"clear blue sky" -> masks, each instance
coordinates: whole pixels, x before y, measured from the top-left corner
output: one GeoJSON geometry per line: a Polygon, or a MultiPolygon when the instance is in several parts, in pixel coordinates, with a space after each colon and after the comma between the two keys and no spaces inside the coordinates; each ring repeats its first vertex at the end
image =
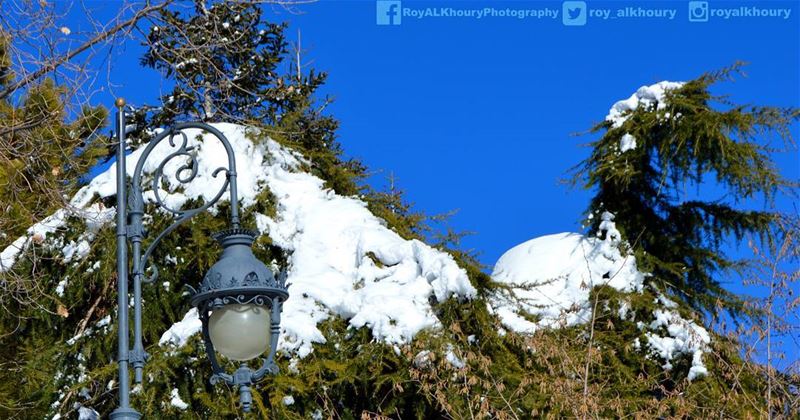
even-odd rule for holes
{"type": "MultiPolygon", "coordinates": [[[[560,184],[570,168],[587,156],[589,149],[580,146],[594,139],[589,135],[575,136],[603,119],[613,102],[630,96],[639,86],[663,80],[687,80],[742,59],[749,62],[747,78],[719,85],[716,92],[728,94],[737,102],[782,106],[800,106],[800,31],[798,2],[711,1],[709,22],[689,22],[687,1],[589,1],[590,14],[584,26],[565,26],[562,22],[562,2],[433,1],[419,2],[404,0],[401,7],[418,10],[430,7],[460,9],[554,9],[558,18],[533,18],[403,17],[401,25],[377,25],[376,1],[325,1],[296,7],[296,13],[270,6],[270,18],[290,23],[288,35],[294,41],[301,30],[304,63],[331,74],[323,92],[337,99],[329,111],[341,121],[340,140],[348,156],[359,157],[376,173],[370,182],[379,186],[392,171],[416,208],[430,214],[461,210],[449,223],[456,229],[477,232],[463,241],[463,248],[479,250],[481,261],[490,267],[504,251],[535,236],[580,229],[579,223],[591,193],[560,184]],[[723,17],[718,14],[753,6],[790,10],[790,17],[723,17]],[[613,16],[623,9],[643,14],[646,10],[673,9],[674,18],[621,17],[605,20],[595,16],[607,9],[613,16]]],[[[154,103],[162,85],[156,73],[137,66],[142,47],[130,45],[114,54],[112,81],[121,87],[115,92],[135,104],[154,103]]],[[[796,151],[776,157],[784,175],[794,179],[800,178],[800,160],[796,151]]],[[[778,201],[782,209],[790,212],[794,201],[784,197],[778,201]]],[[[757,293],[732,280],[732,291],[757,293]]],[[[102,93],[97,98],[111,106],[113,95],[102,93]]],[[[798,351],[797,343],[783,343],[786,351],[798,351]]]]}

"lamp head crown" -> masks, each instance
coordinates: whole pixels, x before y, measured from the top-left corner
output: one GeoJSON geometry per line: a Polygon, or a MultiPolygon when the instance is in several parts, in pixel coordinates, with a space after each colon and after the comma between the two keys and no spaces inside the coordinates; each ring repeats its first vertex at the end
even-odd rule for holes
{"type": "Polygon", "coordinates": [[[258,235],[257,231],[239,228],[232,228],[217,233],[212,236],[223,246],[223,251],[219,260],[211,267],[201,283],[199,292],[192,297],[192,305],[200,307],[205,302],[211,303],[212,307],[221,304],[233,303],[229,298],[244,298],[252,296],[280,296],[284,298],[288,296],[285,286],[282,281],[278,281],[272,271],[262,262],[257,259],[252,251],[252,245],[258,235]]]}

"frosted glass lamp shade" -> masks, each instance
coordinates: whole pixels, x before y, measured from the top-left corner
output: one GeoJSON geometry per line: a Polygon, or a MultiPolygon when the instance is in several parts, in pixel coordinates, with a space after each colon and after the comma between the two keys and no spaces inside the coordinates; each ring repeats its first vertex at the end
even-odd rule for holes
{"type": "Polygon", "coordinates": [[[260,356],[270,347],[270,328],[271,318],[270,309],[264,306],[248,304],[232,304],[213,311],[209,319],[209,333],[211,341],[217,352],[232,360],[243,361],[249,360],[260,356]]]}

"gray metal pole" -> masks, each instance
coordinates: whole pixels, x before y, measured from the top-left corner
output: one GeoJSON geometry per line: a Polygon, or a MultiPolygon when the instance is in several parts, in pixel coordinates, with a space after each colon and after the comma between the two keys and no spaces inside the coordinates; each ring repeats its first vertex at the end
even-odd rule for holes
{"type": "Polygon", "coordinates": [[[118,97],[116,101],[117,111],[117,138],[118,142],[116,159],[117,191],[116,227],[117,251],[118,313],[118,354],[117,358],[119,367],[119,406],[111,413],[110,418],[117,420],[136,420],[141,418],[141,414],[130,407],[130,386],[128,362],[129,356],[128,295],[128,275],[126,193],[127,189],[125,161],[125,150],[126,146],[125,131],[124,99],[118,97]]]}
{"type": "MultiPolygon", "coordinates": [[[[134,310],[133,311],[133,333],[134,337],[133,348],[129,355],[129,361],[134,370],[134,383],[138,384],[142,383],[143,377],[143,368],[148,355],[145,351],[142,344],[142,300],[141,296],[142,290],[141,249],[143,230],[143,224],[142,220],[143,208],[137,204],[128,209],[129,213],[131,230],[129,237],[131,243],[132,261],[134,310]]],[[[133,195],[132,200],[138,203],[138,189],[130,189],[133,195]]]]}

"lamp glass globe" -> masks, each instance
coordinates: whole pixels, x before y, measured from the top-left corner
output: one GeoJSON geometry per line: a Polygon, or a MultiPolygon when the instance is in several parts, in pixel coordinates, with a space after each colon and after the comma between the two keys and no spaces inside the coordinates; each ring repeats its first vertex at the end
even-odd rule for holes
{"type": "Polygon", "coordinates": [[[270,328],[271,318],[270,309],[264,306],[249,304],[232,304],[213,311],[209,319],[209,333],[211,341],[217,352],[230,359],[240,361],[245,361],[261,356],[270,346],[270,328]]]}

